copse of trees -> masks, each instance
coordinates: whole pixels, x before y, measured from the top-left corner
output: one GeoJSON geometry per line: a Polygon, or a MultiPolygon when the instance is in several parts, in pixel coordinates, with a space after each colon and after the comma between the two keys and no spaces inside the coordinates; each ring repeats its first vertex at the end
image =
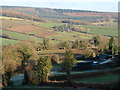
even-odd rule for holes
{"type": "Polygon", "coordinates": [[[74,25],[70,24],[67,24],[66,22],[66,24],[58,26],[54,26],[54,28],[53,26],[54,30],[64,32],[62,31],[67,31],[74,25]]]}
{"type": "Polygon", "coordinates": [[[78,20],[74,20],[64,19],[59,21],[62,23],[66,23],[74,25],[84,25],[88,24],[87,21],[78,20]]]}
{"type": "Polygon", "coordinates": [[[88,42],[85,40],[81,40],[80,43],[80,48],[86,49],[88,46],[88,42]]]}
{"type": "Polygon", "coordinates": [[[40,48],[44,50],[46,50],[51,49],[52,43],[51,45],[50,39],[46,38],[43,38],[43,42],[39,44],[41,45],[40,48]]]}
{"type": "Polygon", "coordinates": [[[75,42],[73,42],[73,46],[71,47],[78,49],[86,49],[88,46],[88,42],[85,40],[75,40],[75,42]]]}
{"type": "Polygon", "coordinates": [[[0,12],[2,15],[3,16],[14,17],[19,18],[31,20],[36,21],[45,22],[42,18],[30,15],[25,13],[21,13],[16,11],[10,10],[3,10],[0,12]]]}
{"type": "Polygon", "coordinates": [[[60,48],[58,49],[71,49],[72,48],[72,44],[70,42],[66,41],[61,41],[58,47],[60,48]]]}
{"type": "Polygon", "coordinates": [[[21,42],[15,45],[9,45],[5,47],[4,46],[2,52],[3,50],[2,64],[3,62],[2,67],[3,68],[2,71],[3,69],[2,73],[3,79],[2,77],[3,81],[3,85],[6,85],[4,86],[8,85],[8,82],[10,78],[18,68],[22,68],[23,73],[25,71],[24,66],[25,68],[25,62],[29,60],[34,60],[38,58],[36,52],[35,54],[35,50],[30,43],[24,42],[23,43],[21,42]]]}
{"type": "MultiPolygon", "coordinates": [[[[99,41],[100,45],[99,43],[100,51],[101,53],[108,54],[118,54],[119,50],[119,46],[117,45],[115,40],[114,37],[112,37],[108,40],[104,39],[104,41],[99,41]],[[104,42],[106,43],[103,43],[104,42]]],[[[102,40],[103,40],[103,39],[102,38],[102,40]]]]}

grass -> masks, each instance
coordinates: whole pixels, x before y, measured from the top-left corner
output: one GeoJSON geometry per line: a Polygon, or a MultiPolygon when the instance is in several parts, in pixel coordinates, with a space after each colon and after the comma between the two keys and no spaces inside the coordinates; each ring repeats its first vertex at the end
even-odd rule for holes
{"type": "Polygon", "coordinates": [[[30,38],[37,39],[35,40],[42,41],[42,38],[37,38],[37,37],[24,34],[17,32],[6,30],[2,30],[2,34],[6,34],[7,35],[11,37],[9,38],[12,38],[20,40],[26,40],[30,38]]]}
{"type": "Polygon", "coordinates": [[[4,46],[17,43],[18,41],[17,40],[13,40],[2,38],[0,38],[0,41],[2,41],[2,45],[1,43],[0,46],[4,46]]]}
{"type": "Polygon", "coordinates": [[[88,34],[89,35],[87,35],[83,33],[75,32],[72,31],[68,32],[64,32],[66,33],[60,32],[55,32],[59,35],[53,36],[50,38],[62,40],[65,41],[75,41],[77,39],[90,39],[92,36],[88,34]]]}
{"type": "MultiPolygon", "coordinates": [[[[51,40],[52,45],[53,44],[57,44],[60,43],[61,39],[63,41],[75,41],[77,39],[84,39],[84,40],[92,38],[92,35],[90,34],[86,34],[78,32],[72,31],[67,32],[63,33],[64,32],[54,31],[50,30],[52,26],[58,26],[63,24],[61,23],[60,23],[52,21],[46,21],[46,23],[43,23],[34,21],[22,20],[17,18],[9,17],[2,17],[2,19],[7,19],[5,20],[9,19],[9,21],[4,21],[4,25],[2,26],[8,27],[10,24],[11,26],[14,25],[13,28],[16,27],[24,25],[29,24],[28,27],[25,28],[29,28],[29,29],[25,29],[25,32],[28,34],[33,34],[37,36],[50,38],[51,39],[58,39],[56,40],[51,40]],[[30,28],[29,27],[30,25],[30,27],[33,26],[35,27],[34,30],[30,28]]],[[[117,32],[117,28],[113,27],[105,27],[95,26],[81,25],[77,25],[75,26],[80,26],[91,30],[89,31],[94,34],[109,35],[113,36],[117,36],[118,30],[117,32]]],[[[3,30],[3,34],[5,34],[11,37],[12,38],[20,40],[27,40],[28,38],[32,38],[36,40],[41,42],[44,39],[33,36],[26,35],[18,32],[14,32],[5,30],[3,30]]],[[[22,28],[23,30],[24,33],[24,27],[22,28]]],[[[17,28],[18,31],[21,30],[17,28]]]]}
{"type": "Polygon", "coordinates": [[[12,38],[21,40],[25,40],[29,38],[29,35],[27,35],[16,32],[6,30],[2,30],[2,33],[7,35],[12,38]]]}
{"type": "MultiPolygon", "coordinates": [[[[57,54],[61,53],[64,54],[66,50],[61,49],[57,49],[51,50],[53,49],[49,50],[46,50],[38,51],[39,54],[57,54]]],[[[83,50],[74,49],[70,49],[73,51],[73,54],[79,54],[83,53],[83,50]]]]}
{"type": "MultiPolygon", "coordinates": [[[[86,70],[84,71],[72,71],[71,74],[77,74],[89,72],[97,72],[99,70],[86,70]]],[[[66,73],[64,72],[55,72],[57,73],[52,73],[52,75],[66,75],[66,73]]]]}
{"type": "Polygon", "coordinates": [[[0,19],[7,19],[18,20],[25,20],[23,19],[12,17],[0,16],[0,19]]]}
{"type": "Polygon", "coordinates": [[[91,33],[95,34],[108,35],[114,36],[118,36],[118,28],[116,27],[105,27],[95,26],[81,25],[79,26],[89,29],[91,33]]]}
{"type": "Polygon", "coordinates": [[[53,26],[58,26],[63,24],[61,23],[49,21],[48,22],[40,24],[39,26],[43,28],[48,28],[49,29],[53,26]]]}
{"type": "Polygon", "coordinates": [[[100,76],[87,78],[79,79],[73,81],[84,82],[93,82],[102,83],[106,83],[116,81],[119,79],[120,73],[118,74],[109,75],[105,76],[107,75],[103,76],[100,76]]]}
{"type": "Polygon", "coordinates": [[[39,54],[48,54],[61,53],[65,53],[65,50],[55,49],[57,50],[48,50],[38,51],[39,54]]]}

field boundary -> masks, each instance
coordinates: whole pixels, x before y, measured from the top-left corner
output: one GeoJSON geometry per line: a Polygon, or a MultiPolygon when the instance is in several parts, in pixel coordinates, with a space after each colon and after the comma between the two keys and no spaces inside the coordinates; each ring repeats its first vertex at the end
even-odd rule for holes
{"type": "MultiPolygon", "coordinates": [[[[77,74],[73,74],[71,75],[72,79],[76,79],[85,78],[98,76],[102,76],[111,74],[115,74],[120,73],[120,68],[116,69],[108,70],[107,71],[105,70],[94,72],[89,72],[77,74]]],[[[59,81],[68,79],[67,78],[67,76],[65,75],[58,75],[60,76],[56,75],[52,75],[51,77],[50,75],[50,80],[54,80],[59,81]]]]}

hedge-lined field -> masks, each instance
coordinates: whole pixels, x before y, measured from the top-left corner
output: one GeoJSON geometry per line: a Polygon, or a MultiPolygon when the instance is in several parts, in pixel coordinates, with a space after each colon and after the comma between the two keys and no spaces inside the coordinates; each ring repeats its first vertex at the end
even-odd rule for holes
{"type": "Polygon", "coordinates": [[[1,27],[7,30],[3,30],[3,34],[5,34],[7,35],[11,38],[21,40],[34,39],[41,42],[43,39],[44,38],[48,38],[50,39],[52,44],[57,44],[61,42],[59,41],[75,41],[77,39],[85,39],[83,40],[91,39],[95,33],[96,36],[96,34],[105,35],[113,36],[117,36],[118,33],[117,28],[113,27],[104,27],[98,26],[82,25],[75,25],[73,26],[80,27],[78,26],[85,28],[85,29],[89,29],[89,32],[93,34],[88,34],[75,31],[67,31],[65,32],[55,31],[50,27],[54,26],[58,26],[63,24],[64,23],[59,23],[55,21],[48,21],[47,19],[47,21],[43,23],[35,21],[21,19],[9,17],[4,17],[0,19],[3,19],[3,27],[1,27]]]}

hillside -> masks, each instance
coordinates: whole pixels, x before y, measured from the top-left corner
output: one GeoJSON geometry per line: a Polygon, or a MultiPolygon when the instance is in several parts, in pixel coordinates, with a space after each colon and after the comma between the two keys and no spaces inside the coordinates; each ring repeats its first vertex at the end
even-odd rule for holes
{"type": "Polygon", "coordinates": [[[0,27],[1,28],[3,29],[1,39],[3,39],[4,42],[3,45],[13,44],[20,41],[30,39],[34,39],[40,42],[44,39],[42,38],[48,38],[50,39],[52,44],[56,44],[61,42],[62,41],[67,41],[72,42],[78,39],[85,39],[89,40],[90,39],[95,35],[100,35],[104,37],[108,37],[108,38],[112,36],[116,37],[118,36],[118,32],[117,23],[115,22],[117,18],[117,13],[90,11],[82,10],[62,9],[56,9],[42,8],[24,7],[4,6],[3,5],[2,14],[4,16],[0,17],[0,18],[2,21],[2,27],[0,27]]]}
{"type": "MultiPolygon", "coordinates": [[[[115,22],[117,19],[117,13],[107,12],[100,12],[94,11],[80,10],[64,9],[56,9],[44,8],[40,8],[26,7],[10,6],[4,6],[2,7],[3,11],[2,9],[2,14],[5,16],[12,16],[17,17],[18,14],[24,17],[21,18],[29,18],[27,19],[31,18],[31,15],[33,19],[36,19],[35,17],[37,17],[38,20],[38,16],[40,18],[57,19],[63,19],[76,20],[84,22],[95,22],[93,23],[97,22],[101,22],[108,21],[112,19],[114,19],[115,22]],[[17,15],[14,15],[15,14],[17,15]],[[34,15],[34,18],[33,17],[34,15]]],[[[19,15],[18,17],[20,17],[19,15]]]]}

